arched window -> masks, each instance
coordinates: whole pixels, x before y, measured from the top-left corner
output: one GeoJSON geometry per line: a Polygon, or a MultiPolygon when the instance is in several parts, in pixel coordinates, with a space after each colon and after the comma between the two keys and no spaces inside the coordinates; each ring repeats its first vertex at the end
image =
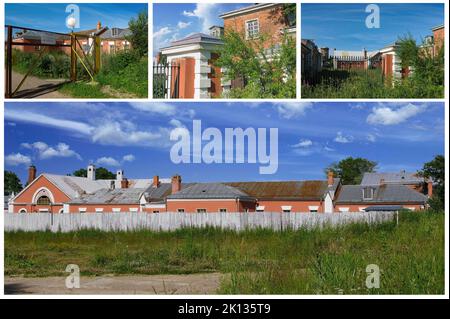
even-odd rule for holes
{"type": "Polygon", "coordinates": [[[38,205],[50,205],[51,203],[51,202],[48,196],[43,196],[39,197],[36,203],[38,205]]]}
{"type": "Polygon", "coordinates": [[[23,208],[19,210],[19,213],[27,213],[27,210],[24,208],[23,208]]]}
{"type": "Polygon", "coordinates": [[[64,212],[64,208],[61,208],[59,211],[60,214],[63,214],[64,212]]]}

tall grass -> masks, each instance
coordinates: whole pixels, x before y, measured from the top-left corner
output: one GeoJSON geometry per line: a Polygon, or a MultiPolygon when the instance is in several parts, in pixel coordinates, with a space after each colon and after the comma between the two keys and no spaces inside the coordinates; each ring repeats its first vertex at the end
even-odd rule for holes
{"type": "Polygon", "coordinates": [[[229,294],[284,294],[288,293],[309,294],[442,294],[444,290],[444,217],[442,213],[409,213],[400,215],[400,223],[388,222],[374,226],[363,224],[348,225],[339,228],[289,230],[279,232],[261,229],[238,232],[211,228],[199,229],[184,229],[168,232],[137,231],[133,232],[104,232],[89,230],[67,233],[33,232],[5,232],[5,274],[32,276],[66,275],[64,269],[68,263],[79,264],[82,275],[121,274],[180,274],[214,272],[229,273],[222,281],[219,292],[229,294]],[[375,263],[381,270],[381,285],[379,289],[366,289],[366,266],[375,263]]]}
{"type": "Polygon", "coordinates": [[[444,89],[443,85],[437,85],[413,78],[399,79],[384,79],[379,69],[372,69],[374,70],[356,71],[324,70],[320,75],[313,85],[303,84],[301,88],[301,96],[304,98],[444,98],[444,89]]]}

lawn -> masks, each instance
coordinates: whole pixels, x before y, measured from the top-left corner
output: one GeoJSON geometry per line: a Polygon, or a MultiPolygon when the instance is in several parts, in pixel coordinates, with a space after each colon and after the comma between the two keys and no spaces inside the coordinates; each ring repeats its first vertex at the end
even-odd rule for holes
{"type": "Polygon", "coordinates": [[[181,274],[214,272],[229,273],[223,279],[218,293],[235,294],[444,294],[444,213],[411,213],[401,213],[398,226],[393,222],[372,226],[358,224],[337,228],[275,232],[263,229],[237,233],[229,230],[209,229],[184,229],[172,232],[153,232],[149,231],[119,232],[82,231],[69,233],[26,232],[5,232],[5,275],[44,276],[66,276],[65,269],[67,264],[74,263],[80,266],[82,275],[123,274],[181,274]],[[367,275],[365,267],[370,264],[377,264],[381,270],[380,289],[367,289],[365,283],[367,275]]]}
{"type": "Polygon", "coordinates": [[[314,78],[312,85],[303,83],[301,89],[301,94],[302,98],[444,98],[444,86],[431,84],[424,80],[413,77],[401,80],[384,79],[379,69],[371,69],[364,71],[352,70],[348,71],[342,70],[329,70],[325,69],[314,78]]]}

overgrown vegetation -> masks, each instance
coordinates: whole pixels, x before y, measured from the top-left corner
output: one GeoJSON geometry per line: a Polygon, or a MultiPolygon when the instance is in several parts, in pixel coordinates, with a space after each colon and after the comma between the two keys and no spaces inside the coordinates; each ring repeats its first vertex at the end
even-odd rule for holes
{"type": "Polygon", "coordinates": [[[295,98],[296,94],[296,51],[295,38],[288,35],[284,36],[279,45],[272,44],[267,48],[268,38],[265,34],[259,34],[258,38],[250,40],[245,39],[245,35],[234,31],[227,31],[224,36],[224,44],[220,52],[220,56],[216,64],[223,68],[223,76],[226,81],[230,81],[238,79],[242,84],[242,88],[236,87],[225,93],[223,97],[230,98],[295,98]]]}
{"type": "Polygon", "coordinates": [[[119,232],[82,231],[69,233],[26,232],[5,232],[5,275],[46,276],[53,275],[66,276],[65,270],[66,264],[75,263],[80,266],[82,275],[123,274],[180,274],[214,272],[229,273],[222,281],[219,293],[234,294],[338,294],[444,294],[444,214],[432,212],[406,212],[400,214],[399,225],[389,222],[370,227],[365,224],[355,224],[335,229],[286,231],[280,232],[261,230],[238,232],[215,229],[184,229],[172,232],[153,232],[149,231],[119,232]],[[381,271],[380,289],[366,289],[365,282],[367,276],[366,267],[370,264],[377,264],[381,271]]]}
{"type": "Polygon", "coordinates": [[[431,53],[431,47],[419,46],[411,36],[400,37],[397,43],[397,53],[403,63],[398,67],[410,68],[412,72],[404,79],[384,78],[380,69],[356,70],[335,70],[325,69],[319,73],[311,83],[303,82],[301,89],[301,96],[304,98],[444,98],[444,46],[440,47],[436,55],[431,53]]]}

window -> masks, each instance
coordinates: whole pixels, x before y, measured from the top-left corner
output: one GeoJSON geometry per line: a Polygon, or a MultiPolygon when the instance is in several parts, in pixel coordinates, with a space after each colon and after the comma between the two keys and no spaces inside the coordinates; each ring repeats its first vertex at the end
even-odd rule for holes
{"type": "Polygon", "coordinates": [[[185,211],[185,210],[181,208],[182,209],[177,209],[177,212],[180,213],[184,213],[185,211]]]}
{"type": "Polygon", "coordinates": [[[308,206],[309,212],[313,213],[317,213],[319,208],[318,206],[308,206]]]}
{"type": "Polygon", "coordinates": [[[160,213],[160,211],[156,210],[154,210],[153,213],[160,213]]]}
{"type": "Polygon", "coordinates": [[[201,209],[197,209],[197,213],[206,213],[206,209],[200,208],[201,209]]]}
{"type": "Polygon", "coordinates": [[[49,205],[51,204],[50,200],[48,196],[42,196],[40,197],[39,197],[36,203],[38,204],[36,205],[49,205]]]}
{"type": "Polygon", "coordinates": [[[373,188],[369,187],[365,187],[364,189],[363,187],[363,199],[365,200],[369,200],[373,199],[373,188]]]}
{"type": "Polygon", "coordinates": [[[27,213],[27,210],[24,208],[23,208],[19,210],[19,213],[27,213]]]}
{"type": "Polygon", "coordinates": [[[282,212],[285,213],[289,213],[292,211],[289,209],[283,209],[282,212]]]}
{"type": "Polygon", "coordinates": [[[64,213],[64,209],[62,207],[59,211],[60,214],[63,214],[64,213]]]}
{"type": "Polygon", "coordinates": [[[309,212],[313,213],[317,213],[319,211],[316,209],[310,209],[309,212]]]}
{"type": "Polygon", "coordinates": [[[263,206],[257,206],[256,208],[256,212],[264,212],[265,207],[263,206]]]}
{"type": "Polygon", "coordinates": [[[253,20],[246,21],[246,39],[253,39],[258,37],[259,33],[259,24],[257,19],[253,20]]]}
{"type": "Polygon", "coordinates": [[[227,211],[227,209],[225,208],[221,208],[220,207],[219,212],[226,213],[227,211]]]}

